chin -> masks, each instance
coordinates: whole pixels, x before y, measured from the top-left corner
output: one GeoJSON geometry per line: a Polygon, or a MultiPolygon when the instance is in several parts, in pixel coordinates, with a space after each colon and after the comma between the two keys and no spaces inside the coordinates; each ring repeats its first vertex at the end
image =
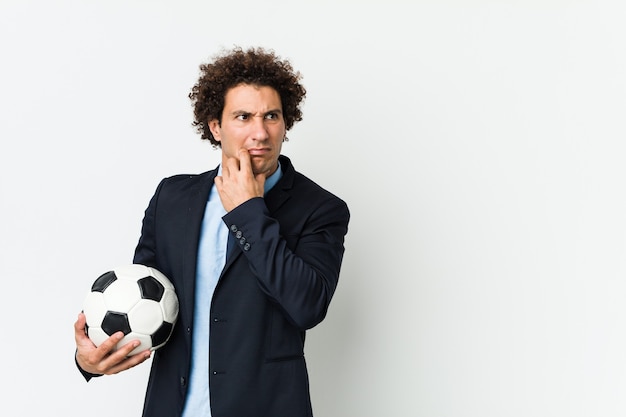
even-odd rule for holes
{"type": "Polygon", "coordinates": [[[271,165],[267,165],[263,164],[261,165],[253,165],[253,166],[252,170],[255,175],[262,174],[266,174],[264,175],[268,176],[272,174],[274,170],[271,165]]]}
{"type": "Polygon", "coordinates": [[[261,173],[267,172],[267,168],[265,167],[266,166],[253,164],[252,169],[254,175],[257,175],[261,173]]]}

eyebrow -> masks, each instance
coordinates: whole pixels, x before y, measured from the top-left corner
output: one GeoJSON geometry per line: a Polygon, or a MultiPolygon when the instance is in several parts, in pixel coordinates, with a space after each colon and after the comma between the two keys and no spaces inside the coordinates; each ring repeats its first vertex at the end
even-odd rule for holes
{"type": "MultiPolygon", "coordinates": [[[[254,113],[253,112],[242,110],[236,110],[231,113],[233,116],[244,115],[251,115],[254,113]]],[[[263,117],[264,116],[271,113],[275,113],[282,114],[282,110],[277,108],[278,109],[272,109],[267,111],[263,113],[263,117]]]]}

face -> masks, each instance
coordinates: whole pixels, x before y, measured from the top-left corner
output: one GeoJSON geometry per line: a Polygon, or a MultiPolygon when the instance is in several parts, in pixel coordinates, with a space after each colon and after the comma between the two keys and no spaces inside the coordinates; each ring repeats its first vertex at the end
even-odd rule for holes
{"type": "Polygon", "coordinates": [[[254,175],[264,173],[268,176],[274,172],[277,168],[283,140],[286,132],[280,97],[277,91],[271,87],[242,84],[227,90],[221,123],[216,119],[209,121],[209,126],[216,140],[220,142],[223,162],[226,158],[237,157],[238,149],[245,148],[250,155],[254,175]]]}

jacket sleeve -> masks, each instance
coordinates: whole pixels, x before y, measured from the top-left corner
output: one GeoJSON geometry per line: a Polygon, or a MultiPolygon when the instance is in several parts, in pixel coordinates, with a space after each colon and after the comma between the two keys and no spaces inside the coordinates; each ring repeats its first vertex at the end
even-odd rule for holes
{"type": "Polygon", "coordinates": [[[350,215],[347,205],[340,199],[334,196],[329,196],[318,203],[316,207],[308,207],[300,212],[306,218],[300,230],[282,237],[279,221],[271,216],[263,199],[259,197],[249,200],[225,215],[223,219],[249,263],[251,269],[257,278],[260,287],[271,300],[277,304],[289,321],[301,330],[310,329],[322,321],[326,315],[330,302],[336,288],[344,251],[344,238],[346,234],[350,215]]]}
{"type": "Polygon", "coordinates": [[[162,180],[158,186],[145,211],[142,225],[140,238],[135,250],[133,261],[133,263],[140,264],[157,268],[156,261],[156,229],[155,224],[156,208],[160,193],[163,187],[165,180],[162,180]]]}
{"type": "Polygon", "coordinates": [[[103,375],[99,374],[93,374],[86,371],[81,368],[77,361],[76,356],[76,351],[75,354],[75,364],[80,373],[81,373],[87,382],[89,382],[92,378],[96,377],[100,377],[103,375]]]}

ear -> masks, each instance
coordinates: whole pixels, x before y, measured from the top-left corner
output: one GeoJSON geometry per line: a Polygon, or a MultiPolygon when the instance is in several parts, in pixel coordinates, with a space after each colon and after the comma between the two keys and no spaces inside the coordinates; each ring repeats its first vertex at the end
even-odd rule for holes
{"type": "Polygon", "coordinates": [[[211,132],[216,141],[221,141],[220,126],[219,120],[217,119],[213,119],[209,121],[208,125],[211,132]]]}

